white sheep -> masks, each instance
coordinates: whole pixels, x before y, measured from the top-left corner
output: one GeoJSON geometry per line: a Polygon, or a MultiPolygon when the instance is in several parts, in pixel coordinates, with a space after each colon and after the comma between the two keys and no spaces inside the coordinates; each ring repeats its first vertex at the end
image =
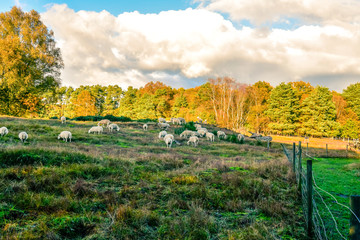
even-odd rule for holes
{"type": "Polygon", "coordinates": [[[180,117],[178,119],[179,125],[184,124],[186,124],[186,122],[184,118],[180,117]]]}
{"type": "Polygon", "coordinates": [[[160,123],[166,123],[166,119],[164,118],[159,118],[158,121],[160,123]]]}
{"type": "Polygon", "coordinates": [[[225,133],[226,132],[221,131],[217,131],[217,136],[220,140],[220,138],[226,139],[227,137],[225,133]]]}
{"type": "Polygon", "coordinates": [[[237,138],[239,142],[243,142],[245,138],[243,134],[238,134],[237,138]]]}
{"type": "Polygon", "coordinates": [[[199,128],[196,130],[202,130],[206,132],[207,132],[209,131],[205,128],[199,128]]]}
{"type": "Polygon", "coordinates": [[[66,117],[64,116],[63,115],[60,119],[62,124],[66,124],[66,117]]]}
{"type": "Polygon", "coordinates": [[[0,133],[1,137],[2,137],[8,134],[9,132],[7,128],[5,127],[1,127],[0,129],[0,133]]]}
{"type": "Polygon", "coordinates": [[[200,134],[196,131],[191,131],[191,136],[201,137],[200,136],[200,134]]]}
{"type": "Polygon", "coordinates": [[[19,136],[19,139],[23,142],[25,142],[28,138],[28,134],[25,132],[20,132],[18,136],[19,136]]]}
{"type": "Polygon", "coordinates": [[[207,140],[211,141],[212,142],[216,141],[215,140],[215,135],[213,133],[207,132],[206,135],[207,140]]]}
{"type": "Polygon", "coordinates": [[[111,121],[107,119],[104,119],[98,122],[98,126],[105,125],[107,126],[105,127],[108,127],[111,121]]]}
{"type": "Polygon", "coordinates": [[[164,140],[166,144],[167,148],[171,148],[173,140],[171,139],[173,138],[168,137],[170,138],[164,138],[164,140]]]}
{"type": "Polygon", "coordinates": [[[158,127],[161,129],[166,130],[171,126],[167,123],[158,123],[158,127]]]}
{"type": "Polygon", "coordinates": [[[180,124],[179,121],[179,119],[177,118],[171,118],[170,120],[172,124],[180,124]]]}
{"type": "Polygon", "coordinates": [[[193,135],[194,134],[193,131],[188,130],[184,130],[180,135],[181,138],[187,138],[193,135]]]}
{"type": "Polygon", "coordinates": [[[113,123],[109,125],[108,128],[111,133],[113,130],[118,131],[120,130],[120,127],[116,124],[113,123]]]}
{"type": "Polygon", "coordinates": [[[194,126],[196,129],[197,130],[202,127],[200,124],[194,124],[194,126]]]}
{"type": "Polygon", "coordinates": [[[164,138],[167,134],[167,132],[165,131],[161,131],[159,134],[159,139],[160,139],[164,138]]]}
{"type": "Polygon", "coordinates": [[[58,139],[62,138],[63,140],[67,142],[69,140],[71,143],[72,135],[70,131],[63,131],[58,135],[58,139]]]}
{"type": "Polygon", "coordinates": [[[201,129],[197,131],[199,133],[200,137],[205,137],[205,136],[207,132],[205,130],[201,129]]]}
{"type": "Polygon", "coordinates": [[[148,124],[145,124],[142,126],[143,130],[147,131],[148,129],[148,124]]]}
{"type": "Polygon", "coordinates": [[[195,148],[196,147],[197,147],[199,141],[198,137],[194,136],[192,136],[189,138],[189,142],[188,140],[187,145],[191,145],[189,144],[193,143],[195,148]]]}
{"type": "Polygon", "coordinates": [[[99,133],[103,133],[103,127],[101,126],[93,126],[93,128],[92,126],[88,132],[89,133],[94,133],[95,134],[96,133],[101,134],[99,133]]]}

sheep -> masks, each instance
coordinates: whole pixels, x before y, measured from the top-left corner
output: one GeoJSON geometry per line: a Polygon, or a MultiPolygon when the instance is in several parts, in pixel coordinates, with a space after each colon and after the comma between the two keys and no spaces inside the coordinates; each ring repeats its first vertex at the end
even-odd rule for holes
{"type": "Polygon", "coordinates": [[[108,127],[111,121],[107,119],[104,119],[98,122],[98,126],[105,125],[107,126],[105,127],[108,127]]]}
{"type": "Polygon", "coordinates": [[[164,139],[164,140],[166,144],[167,148],[171,148],[173,140],[171,138],[168,138],[164,139]]]}
{"type": "Polygon", "coordinates": [[[197,130],[202,127],[200,124],[194,124],[194,126],[196,129],[197,130]]]}
{"type": "Polygon", "coordinates": [[[60,119],[62,124],[66,124],[66,117],[64,116],[63,115],[60,119]]]}
{"type": "Polygon", "coordinates": [[[187,145],[191,145],[189,144],[193,143],[195,148],[196,147],[197,147],[199,141],[198,137],[194,136],[192,136],[189,138],[189,142],[188,140],[187,145]]]}
{"type": "Polygon", "coordinates": [[[180,125],[181,123],[179,119],[180,118],[171,118],[171,120],[170,120],[172,124],[176,124],[180,125]]]}
{"type": "Polygon", "coordinates": [[[188,130],[186,130],[184,131],[180,134],[181,139],[182,138],[186,138],[191,136],[192,135],[192,131],[188,130]]]}
{"type": "Polygon", "coordinates": [[[262,137],[262,135],[257,133],[254,133],[249,131],[252,135],[249,137],[252,138],[262,137]]]}
{"type": "Polygon", "coordinates": [[[207,132],[205,130],[202,129],[197,131],[199,133],[200,137],[205,137],[205,136],[207,132]]]}
{"type": "Polygon", "coordinates": [[[93,128],[92,126],[88,132],[89,133],[94,133],[95,134],[96,133],[101,134],[99,133],[103,133],[103,127],[101,126],[93,126],[93,128]]]}
{"type": "Polygon", "coordinates": [[[272,138],[271,136],[267,136],[261,137],[260,136],[256,137],[256,140],[259,141],[266,141],[267,143],[267,145],[268,149],[269,149],[271,145],[272,138]]]}
{"type": "Polygon", "coordinates": [[[213,133],[207,132],[206,135],[207,140],[212,141],[210,142],[214,142],[215,138],[215,135],[213,133]]]}
{"type": "Polygon", "coordinates": [[[20,140],[24,143],[28,138],[28,134],[25,132],[20,132],[19,135],[18,134],[20,140]]]}
{"type": "Polygon", "coordinates": [[[166,119],[164,118],[159,118],[158,121],[160,123],[166,123],[166,119]]]}
{"type": "Polygon", "coordinates": [[[200,134],[196,131],[191,131],[191,136],[195,136],[200,137],[200,134]]]}
{"type": "Polygon", "coordinates": [[[198,115],[197,120],[198,118],[197,122],[199,123],[202,123],[203,121],[198,115]]]}
{"type": "Polygon", "coordinates": [[[71,143],[72,135],[70,131],[63,131],[58,135],[58,139],[62,138],[63,140],[67,142],[69,140],[71,143]]]}
{"type": "Polygon", "coordinates": [[[158,123],[158,127],[161,129],[166,130],[171,126],[167,123],[158,123]]]}
{"type": "Polygon", "coordinates": [[[148,129],[148,124],[145,124],[142,126],[143,130],[147,131],[148,129]]]}
{"type": "Polygon", "coordinates": [[[226,132],[221,131],[217,131],[217,136],[220,140],[220,138],[226,139],[227,137],[225,133],[226,132]]]}
{"type": "Polygon", "coordinates": [[[237,138],[239,142],[243,142],[245,138],[243,134],[238,134],[237,138]]]}
{"type": "Polygon", "coordinates": [[[196,130],[200,131],[198,130],[202,130],[206,132],[207,132],[209,131],[205,128],[199,128],[196,130]]]}
{"type": "Polygon", "coordinates": [[[113,123],[109,125],[108,128],[111,133],[113,130],[119,131],[120,129],[120,127],[116,124],[113,123]]]}
{"type": "Polygon", "coordinates": [[[1,127],[0,129],[0,133],[1,137],[2,137],[8,134],[9,132],[7,128],[5,127],[1,127]]]}
{"type": "Polygon", "coordinates": [[[159,139],[164,138],[167,134],[167,132],[165,131],[161,131],[159,134],[159,139]]]}
{"type": "Polygon", "coordinates": [[[178,119],[179,125],[186,124],[186,122],[184,118],[180,117],[178,119]]]}

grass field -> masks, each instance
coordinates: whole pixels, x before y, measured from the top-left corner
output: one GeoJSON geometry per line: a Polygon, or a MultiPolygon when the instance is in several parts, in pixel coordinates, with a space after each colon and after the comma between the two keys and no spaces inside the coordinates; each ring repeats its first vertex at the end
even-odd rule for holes
{"type": "MultiPolygon", "coordinates": [[[[316,158],[313,162],[313,173],[317,186],[334,196],[338,202],[350,207],[349,200],[350,195],[360,195],[360,189],[359,179],[360,175],[360,159],[334,158],[316,158]]],[[[349,227],[350,211],[344,207],[337,204],[336,203],[335,199],[323,191],[315,187],[316,191],[314,194],[318,206],[323,217],[324,223],[329,239],[341,239],[340,235],[337,233],[335,225],[331,215],[327,209],[323,201],[327,204],[337,222],[338,228],[342,235],[347,238],[349,231],[349,227]]]]}
{"type": "MultiPolygon", "coordinates": [[[[286,159],[279,145],[274,144],[271,151],[267,152],[265,146],[257,146],[256,142],[246,139],[244,144],[216,140],[213,144],[202,138],[197,148],[187,146],[185,141],[175,135],[182,145],[167,149],[164,143],[157,138],[159,130],[151,126],[148,132],[142,131],[140,122],[120,123],[121,131],[114,133],[105,132],[101,135],[91,135],[86,132],[94,122],[71,122],[63,126],[56,120],[32,120],[0,117],[0,126],[6,126],[11,133],[0,139],[0,233],[3,239],[194,239],[304,239],[303,221],[293,175],[290,170],[286,159]],[[73,135],[73,142],[67,143],[57,139],[57,135],[63,130],[70,130],[73,135]],[[29,135],[29,140],[23,145],[16,135],[24,129],[29,135]]],[[[174,126],[169,131],[174,134],[174,126]]]]}

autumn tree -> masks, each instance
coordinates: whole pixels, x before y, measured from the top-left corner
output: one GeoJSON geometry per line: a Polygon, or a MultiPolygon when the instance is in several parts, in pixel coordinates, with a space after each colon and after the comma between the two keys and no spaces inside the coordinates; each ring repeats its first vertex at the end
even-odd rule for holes
{"type": "Polygon", "coordinates": [[[343,96],[347,103],[349,108],[351,108],[357,115],[359,119],[360,117],[360,82],[358,83],[349,85],[343,92],[342,96],[343,96]]]}
{"type": "Polygon", "coordinates": [[[73,103],[75,111],[75,115],[76,117],[81,116],[91,116],[96,115],[97,111],[95,104],[96,102],[95,97],[91,95],[91,93],[87,90],[82,90],[78,95],[76,99],[75,99],[73,103]]]}
{"type": "Polygon", "coordinates": [[[18,7],[14,7],[8,12],[0,13],[0,113],[19,116],[30,112],[34,112],[39,109],[41,102],[41,94],[50,89],[57,87],[60,81],[60,71],[63,66],[60,49],[56,47],[53,32],[48,30],[40,19],[40,15],[36,11],[24,12],[18,7]]]}
{"type": "Polygon", "coordinates": [[[268,131],[267,126],[269,122],[269,117],[264,114],[268,107],[268,103],[267,102],[270,96],[271,91],[273,87],[268,83],[264,81],[260,81],[247,88],[247,101],[249,105],[249,116],[247,120],[247,123],[250,128],[258,133],[261,132],[268,131]]]}

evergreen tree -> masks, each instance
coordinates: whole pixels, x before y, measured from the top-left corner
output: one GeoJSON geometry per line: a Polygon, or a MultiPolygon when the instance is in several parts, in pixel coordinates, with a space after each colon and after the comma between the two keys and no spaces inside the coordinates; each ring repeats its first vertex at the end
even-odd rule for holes
{"type": "Polygon", "coordinates": [[[268,101],[268,109],[266,112],[270,119],[269,129],[271,132],[279,134],[292,135],[294,134],[298,126],[299,108],[299,98],[294,90],[290,84],[282,83],[272,90],[270,97],[268,101]]]}
{"type": "Polygon", "coordinates": [[[360,119],[360,82],[358,83],[349,85],[343,92],[343,96],[346,101],[348,106],[356,113],[359,119],[360,119]]]}
{"type": "Polygon", "coordinates": [[[301,114],[300,120],[301,122],[301,127],[299,130],[300,134],[320,137],[321,136],[331,137],[332,136],[338,136],[339,134],[340,124],[336,122],[336,110],[334,102],[332,100],[332,95],[328,88],[319,86],[314,89],[310,96],[303,101],[300,108],[301,114]]]}

